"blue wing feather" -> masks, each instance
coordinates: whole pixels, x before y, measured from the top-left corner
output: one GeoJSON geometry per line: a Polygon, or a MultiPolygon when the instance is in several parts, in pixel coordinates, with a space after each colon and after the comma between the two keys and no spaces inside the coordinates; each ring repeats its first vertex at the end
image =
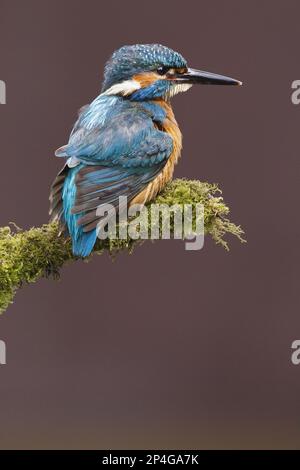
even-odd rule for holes
{"type": "Polygon", "coordinates": [[[105,97],[110,99],[104,107],[105,99],[100,98],[84,109],[77,121],[71,134],[68,144],[57,151],[55,155],[65,157],[75,157],[80,161],[79,165],[68,170],[64,183],[62,193],[63,217],[73,241],[73,251],[76,256],[87,256],[92,250],[97,237],[97,226],[98,220],[96,212],[99,205],[105,203],[117,206],[119,197],[126,195],[129,201],[142,191],[161,171],[172,152],[173,146],[173,139],[167,134],[157,129],[154,123],[150,112],[142,107],[123,100],[111,101],[111,97],[105,97]]]}

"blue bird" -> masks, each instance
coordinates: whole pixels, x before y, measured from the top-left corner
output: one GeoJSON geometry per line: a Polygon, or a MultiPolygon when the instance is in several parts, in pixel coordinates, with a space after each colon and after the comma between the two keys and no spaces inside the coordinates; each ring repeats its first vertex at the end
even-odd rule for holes
{"type": "Polygon", "coordinates": [[[97,238],[99,227],[99,216],[96,209],[102,204],[112,204],[117,208],[120,196],[126,196],[129,205],[146,203],[155,197],[171,179],[182,148],[182,136],[170,104],[170,98],[176,94],[187,90],[194,84],[241,85],[240,81],[224,76],[188,68],[186,60],[178,52],[159,44],[123,46],[115,52],[105,66],[103,86],[100,94],[92,103],[81,108],[78,118],[72,130],[68,143],[57,150],[54,155],[66,159],[65,165],[56,178],[51,188],[50,199],[50,213],[52,221],[58,221],[60,225],[72,239],[72,248],[75,256],[86,257],[91,253],[97,238]]]}

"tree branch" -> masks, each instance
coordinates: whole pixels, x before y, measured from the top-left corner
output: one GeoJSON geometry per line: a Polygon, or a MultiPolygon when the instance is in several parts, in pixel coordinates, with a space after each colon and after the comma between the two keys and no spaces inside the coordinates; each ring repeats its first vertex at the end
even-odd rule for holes
{"type": "MultiPolygon", "coordinates": [[[[72,255],[70,239],[59,235],[58,225],[54,223],[44,225],[39,228],[34,228],[24,231],[15,225],[0,228],[0,313],[4,311],[12,301],[17,289],[25,284],[34,282],[42,277],[58,278],[60,269],[66,262],[77,259],[72,255]]],[[[242,242],[246,241],[242,238],[243,230],[228,219],[229,209],[224,202],[222,197],[217,195],[221,193],[217,185],[181,179],[177,179],[167,185],[164,190],[153,202],[170,206],[177,204],[190,204],[194,206],[198,203],[204,204],[204,221],[205,233],[211,235],[214,241],[228,250],[228,245],[223,236],[229,233],[236,236],[242,242]]],[[[98,240],[93,253],[101,254],[105,249],[112,255],[125,248],[131,253],[134,245],[141,242],[128,238],[124,240],[113,239],[98,240]]],[[[150,215],[151,202],[147,206],[150,215]]],[[[171,234],[172,232],[172,220],[171,222],[171,234]]]]}

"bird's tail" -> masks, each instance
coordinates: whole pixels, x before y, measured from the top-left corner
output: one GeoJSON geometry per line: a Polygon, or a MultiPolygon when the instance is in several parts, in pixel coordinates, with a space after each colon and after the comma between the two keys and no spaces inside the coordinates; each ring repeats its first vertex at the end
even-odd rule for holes
{"type": "Polygon", "coordinates": [[[63,233],[70,236],[72,240],[72,251],[75,256],[81,257],[85,257],[89,256],[93,249],[97,238],[97,233],[95,229],[88,232],[84,232],[82,227],[78,226],[77,221],[82,214],[72,214],[72,207],[74,203],[76,193],[75,178],[82,165],[71,168],[65,165],[53,182],[50,193],[50,222],[59,222],[60,234],[63,233]]]}
{"type": "Polygon", "coordinates": [[[78,235],[77,235],[76,239],[73,239],[72,247],[72,251],[74,255],[74,256],[81,257],[86,257],[90,255],[94,247],[97,237],[96,229],[89,232],[83,232],[82,229],[78,235]]]}

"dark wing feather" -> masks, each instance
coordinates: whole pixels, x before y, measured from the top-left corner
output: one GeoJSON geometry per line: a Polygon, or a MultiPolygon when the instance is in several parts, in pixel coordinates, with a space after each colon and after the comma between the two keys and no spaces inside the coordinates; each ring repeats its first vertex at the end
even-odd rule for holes
{"type": "Polygon", "coordinates": [[[119,204],[119,196],[126,196],[128,203],[146,187],[149,182],[160,172],[165,163],[146,169],[128,169],[120,167],[90,166],[80,169],[76,176],[75,182],[76,184],[76,199],[72,211],[73,214],[79,214],[80,216],[77,222],[83,229],[86,232],[96,228],[100,220],[97,210],[100,205],[105,204],[109,204],[115,207],[118,212],[119,204]]]}
{"type": "Polygon", "coordinates": [[[67,164],[65,165],[56,177],[51,187],[49,199],[50,203],[49,216],[50,214],[50,222],[59,221],[61,226],[61,230],[65,230],[65,224],[63,218],[63,210],[62,191],[65,180],[68,170],[67,164]]]}

